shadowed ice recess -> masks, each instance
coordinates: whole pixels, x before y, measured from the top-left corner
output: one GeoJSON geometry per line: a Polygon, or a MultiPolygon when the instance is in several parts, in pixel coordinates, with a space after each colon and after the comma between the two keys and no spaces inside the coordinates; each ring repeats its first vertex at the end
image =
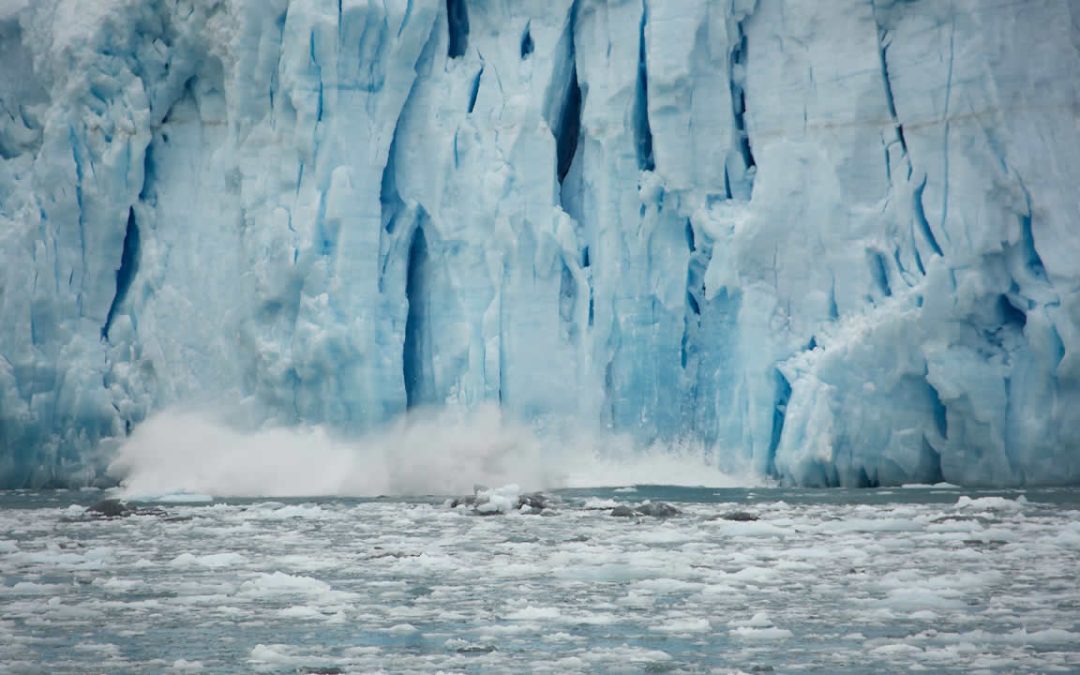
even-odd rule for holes
{"type": "Polygon", "coordinates": [[[874,486],[906,483],[1029,486],[1080,482],[1080,134],[1080,5],[1071,0],[989,3],[982,0],[388,0],[0,1],[0,487],[100,485],[120,475],[130,489],[279,494],[438,491],[506,480],[539,486],[628,480],[683,463],[705,483],[725,473],[801,486],[874,486]],[[241,404],[243,419],[190,417],[218,400],[241,404]]]}

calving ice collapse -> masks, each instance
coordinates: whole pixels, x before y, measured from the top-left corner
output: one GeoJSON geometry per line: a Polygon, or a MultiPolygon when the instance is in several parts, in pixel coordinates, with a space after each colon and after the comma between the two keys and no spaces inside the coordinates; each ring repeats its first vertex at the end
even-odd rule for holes
{"type": "Polygon", "coordinates": [[[232,423],[245,429],[316,426],[344,439],[376,432],[410,409],[498,407],[504,417],[542,429],[565,424],[629,437],[639,446],[698,445],[715,466],[807,485],[1076,483],[1080,478],[1080,78],[1080,8],[1069,0],[990,4],[977,0],[385,0],[0,0],[0,484],[8,487],[96,481],[125,438],[163,410],[230,404],[232,423]]]}

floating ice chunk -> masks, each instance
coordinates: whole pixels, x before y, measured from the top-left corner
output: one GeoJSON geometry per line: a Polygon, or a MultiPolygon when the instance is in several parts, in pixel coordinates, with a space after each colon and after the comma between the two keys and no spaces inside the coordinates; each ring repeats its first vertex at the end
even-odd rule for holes
{"type": "Polygon", "coordinates": [[[94,586],[100,587],[108,592],[115,593],[127,593],[139,588],[145,586],[145,582],[138,579],[122,579],[114,577],[103,578],[99,577],[92,582],[94,586]]]}
{"type": "Polygon", "coordinates": [[[919,610],[924,609],[955,610],[963,607],[962,593],[952,589],[938,589],[914,587],[891,590],[882,602],[888,608],[898,610],[919,610]]]}
{"type": "Polygon", "coordinates": [[[774,625],[766,612],[756,612],[751,619],[743,625],[756,628],[768,627],[774,625]]]}
{"type": "Polygon", "coordinates": [[[11,586],[0,585],[0,595],[55,595],[63,588],[55,584],[45,584],[27,581],[20,581],[11,586]]]}
{"type": "Polygon", "coordinates": [[[286,574],[276,571],[270,574],[262,573],[256,573],[255,577],[246,581],[241,584],[241,591],[247,594],[258,596],[295,594],[312,595],[322,595],[331,591],[331,586],[327,583],[310,577],[286,574]]]}
{"type": "Polygon", "coordinates": [[[505,615],[505,619],[516,621],[552,621],[561,618],[561,611],[555,607],[540,607],[529,605],[522,609],[511,612],[505,615]]]}
{"type": "Polygon", "coordinates": [[[793,637],[792,631],[774,626],[769,627],[759,628],[745,626],[731,629],[728,633],[734,637],[746,640],[759,640],[763,641],[776,640],[783,640],[793,637]]]}
{"type": "Polygon", "coordinates": [[[911,658],[916,656],[922,654],[923,650],[917,646],[904,643],[894,643],[875,647],[869,652],[882,658],[911,658]]]}
{"type": "Polygon", "coordinates": [[[984,511],[988,510],[1003,511],[1009,511],[1013,512],[1023,510],[1027,505],[1027,500],[1024,495],[1020,495],[1014,500],[996,496],[974,498],[964,495],[959,497],[956,506],[957,509],[978,510],[984,511]]]}
{"type": "Polygon", "coordinates": [[[490,644],[470,642],[459,638],[450,638],[444,643],[444,647],[449,651],[464,654],[476,654],[489,653],[496,650],[495,646],[490,644]]]}
{"type": "Polygon", "coordinates": [[[684,618],[665,621],[649,626],[649,631],[679,634],[688,633],[703,633],[711,630],[711,625],[708,619],[702,618],[684,618]]]}
{"type": "Polygon", "coordinates": [[[233,552],[227,552],[215,554],[210,554],[198,556],[185,552],[175,557],[169,564],[174,567],[186,567],[197,566],[215,569],[240,566],[246,562],[246,558],[241,554],[233,552]]]}
{"type": "Polygon", "coordinates": [[[292,662],[293,657],[288,654],[289,648],[287,645],[279,644],[271,644],[267,645],[260,643],[252,648],[249,655],[252,660],[258,661],[269,664],[286,664],[292,662]]]}

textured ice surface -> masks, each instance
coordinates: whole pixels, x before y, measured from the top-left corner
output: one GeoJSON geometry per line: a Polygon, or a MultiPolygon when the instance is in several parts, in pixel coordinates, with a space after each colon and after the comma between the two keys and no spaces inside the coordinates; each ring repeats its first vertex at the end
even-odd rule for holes
{"type": "Polygon", "coordinates": [[[423,500],[248,501],[168,508],[175,521],[152,516],[87,521],[71,520],[70,502],[91,503],[99,495],[0,493],[0,672],[159,672],[202,669],[206,672],[470,672],[748,672],[768,668],[781,672],[890,672],[915,668],[935,672],[1074,672],[1080,667],[1080,525],[1076,490],[983,493],[933,488],[894,491],[696,490],[642,486],[626,502],[674,501],[684,514],[665,520],[612,518],[607,510],[585,509],[586,499],[626,500],[612,490],[564,493],[549,515],[480,516],[423,500]],[[736,509],[755,513],[759,522],[733,522],[717,517],[736,509]]]}
{"type": "Polygon", "coordinates": [[[714,461],[803,484],[1044,483],[1080,480],[1080,241],[1076,110],[1080,102],[1080,23],[1075,2],[683,0],[230,0],[156,1],[0,1],[0,450],[0,485],[41,485],[53,479],[88,480],[103,466],[117,440],[155,411],[194,401],[242,403],[242,425],[320,425],[346,436],[370,431],[410,407],[497,404],[515,420],[568,420],[630,434],[643,443],[691,440],[714,449],[714,461]]]}

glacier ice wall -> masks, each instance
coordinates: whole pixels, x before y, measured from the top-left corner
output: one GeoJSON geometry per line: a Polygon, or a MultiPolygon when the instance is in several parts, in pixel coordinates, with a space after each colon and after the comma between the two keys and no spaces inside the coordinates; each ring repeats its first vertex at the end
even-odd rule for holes
{"type": "Polygon", "coordinates": [[[114,440],[156,410],[193,401],[242,401],[256,424],[319,424],[346,434],[363,433],[414,406],[473,406],[493,401],[519,419],[570,419],[632,435],[643,443],[691,441],[713,448],[716,462],[807,485],[868,485],[915,481],[1002,484],[1077,482],[1080,476],[1080,11],[1071,0],[989,3],[978,0],[98,0],[2,0],[0,8],[0,485],[93,480],[114,440]]]}

